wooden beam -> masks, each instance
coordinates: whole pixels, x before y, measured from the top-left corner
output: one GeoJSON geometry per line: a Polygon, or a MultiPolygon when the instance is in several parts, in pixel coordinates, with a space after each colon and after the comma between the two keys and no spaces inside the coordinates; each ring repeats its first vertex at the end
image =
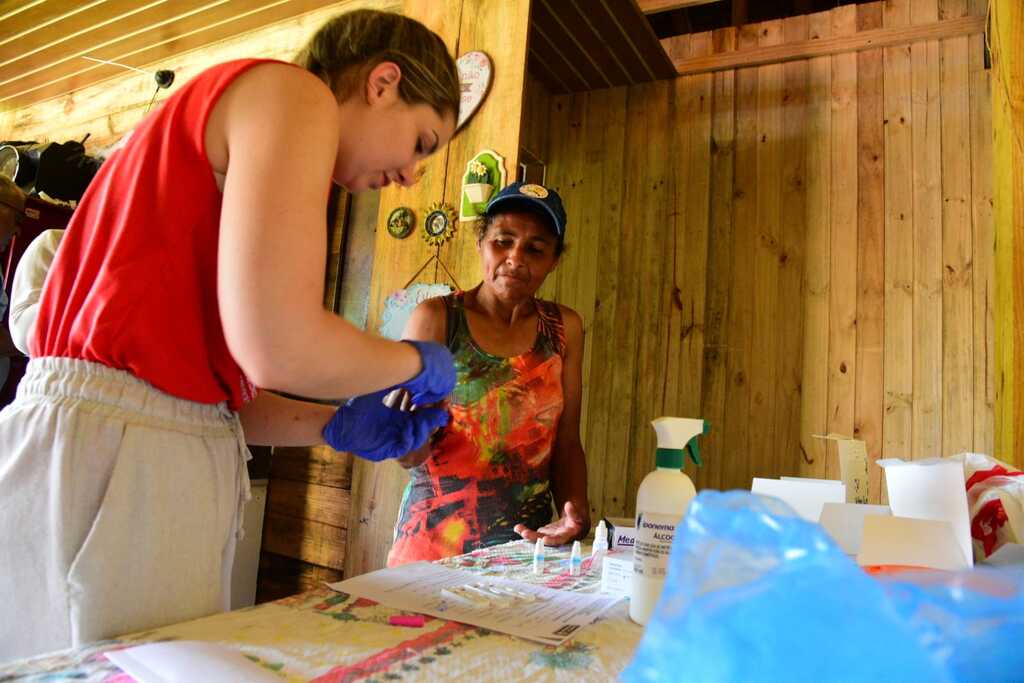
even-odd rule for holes
{"type": "Polygon", "coordinates": [[[721,0],[637,0],[638,5],[644,14],[652,14],[707,4],[721,0]]]}
{"type": "Polygon", "coordinates": [[[732,5],[731,18],[733,26],[738,27],[745,25],[749,22],[748,0],[732,0],[732,5]]]}
{"type": "Polygon", "coordinates": [[[993,74],[992,79],[994,144],[995,280],[996,298],[994,316],[996,328],[995,351],[996,400],[995,413],[995,457],[1024,468],[1024,369],[1024,82],[1024,43],[1019,39],[1024,30],[1024,11],[1019,0],[994,0],[992,7],[993,74]]]}
{"type": "MultiPolygon", "coordinates": [[[[885,28],[862,31],[853,35],[803,41],[776,46],[760,47],[705,57],[673,60],[679,75],[689,75],[745,67],[757,66],[900,45],[929,40],[935,40],[984,33],[986,24],[985,16],[971,16],[916,26],[885,28]]],[[[673,41],[677,37],[663,39],[662,44],[673,41]]],[[[672,53],[667,44],[666,51],[672,53]]]]}

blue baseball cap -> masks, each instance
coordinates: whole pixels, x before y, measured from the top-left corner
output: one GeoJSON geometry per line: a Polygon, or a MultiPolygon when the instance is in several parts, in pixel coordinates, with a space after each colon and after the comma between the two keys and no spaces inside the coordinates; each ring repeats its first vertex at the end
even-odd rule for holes
{"type": "Polygon", "coordinates": [[[533,183],[515,182],[508,185],[492,197],[486,206],[485,215],[494,216],[506,211],[520,209],[538,213],[551,219],[551,226],[559,239],[564,239],[567,217],[559,194],[555,190],[533,183]]]}

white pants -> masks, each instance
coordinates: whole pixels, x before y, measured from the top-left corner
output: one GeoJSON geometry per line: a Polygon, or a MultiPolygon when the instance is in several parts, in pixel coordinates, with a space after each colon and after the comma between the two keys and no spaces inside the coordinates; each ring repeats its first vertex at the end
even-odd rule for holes
{"type": "Polygon", "coordinates": [[[14,403],[0,412],[0,662],[202,616],[229,608],[232,559],[241,521],[240,509],[248,498],[247,451],[237,417],[222,405],[199,404],[169,396],[127,373],[84,361],[59,358],[31,359],[14,403]]]}

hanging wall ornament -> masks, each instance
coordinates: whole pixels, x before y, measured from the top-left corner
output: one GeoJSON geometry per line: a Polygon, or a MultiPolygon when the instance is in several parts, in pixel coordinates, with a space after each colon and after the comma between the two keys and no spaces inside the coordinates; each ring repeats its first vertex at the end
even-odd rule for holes
{"type": "Polygon", "coordinates": [[[407,207],[397,207],[389,215],[387,222],[387,231],[394,237],[398,239],[402,239],[408,236],[412,232],[415,222],[415,216],[411,209],[407,207]]]}
{"type": "Polygon", "coordinates": [[[455,211],[450,205],[440,202],[436,202],[429,207],[423,223],[423,238],[429,244],[436,246],[442,245],[454,236],[455,230],[455,211]]]}
{"type": "Polygon", "coordinates": [[[458,58],[457,62],[461,91],[459,115],[456,129],[461,128],[481,105],[487,94],[492,78],[492,63],[487,54],[481,51],[473,51],[464,54],[458,58]]]}
{"type": "Polygon", "coordinates": [[[486,208],[487,202],[495,191],[504,187],[506,183],[506,174],[504,158],[491,149],[480,150],[468,163],[464,175],[460,203],[459,220],[463,222],[479,220],[486,208]]]}

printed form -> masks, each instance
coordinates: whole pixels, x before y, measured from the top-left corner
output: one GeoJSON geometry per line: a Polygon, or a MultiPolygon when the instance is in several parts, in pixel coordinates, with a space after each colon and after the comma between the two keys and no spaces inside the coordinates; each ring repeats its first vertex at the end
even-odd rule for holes
{"type": "Polygon", "coordinates": [[[481,627],[549,645],[559,645],[582,628],[597,620],[621,598],[615,596],[555,590],[523,582],[487,577],[426,562],[419,562],[373,572],[328,585],[334,590],[372,600],[388,607],[420,613],[481,627]],[[448,597],[453,589],[458,590],[465,586],[494,587],[499,590],[508,589],[534,597],[532,601],[522,599],[507,601],[505,605],[472,606],[461,600],[448,597]]]}

